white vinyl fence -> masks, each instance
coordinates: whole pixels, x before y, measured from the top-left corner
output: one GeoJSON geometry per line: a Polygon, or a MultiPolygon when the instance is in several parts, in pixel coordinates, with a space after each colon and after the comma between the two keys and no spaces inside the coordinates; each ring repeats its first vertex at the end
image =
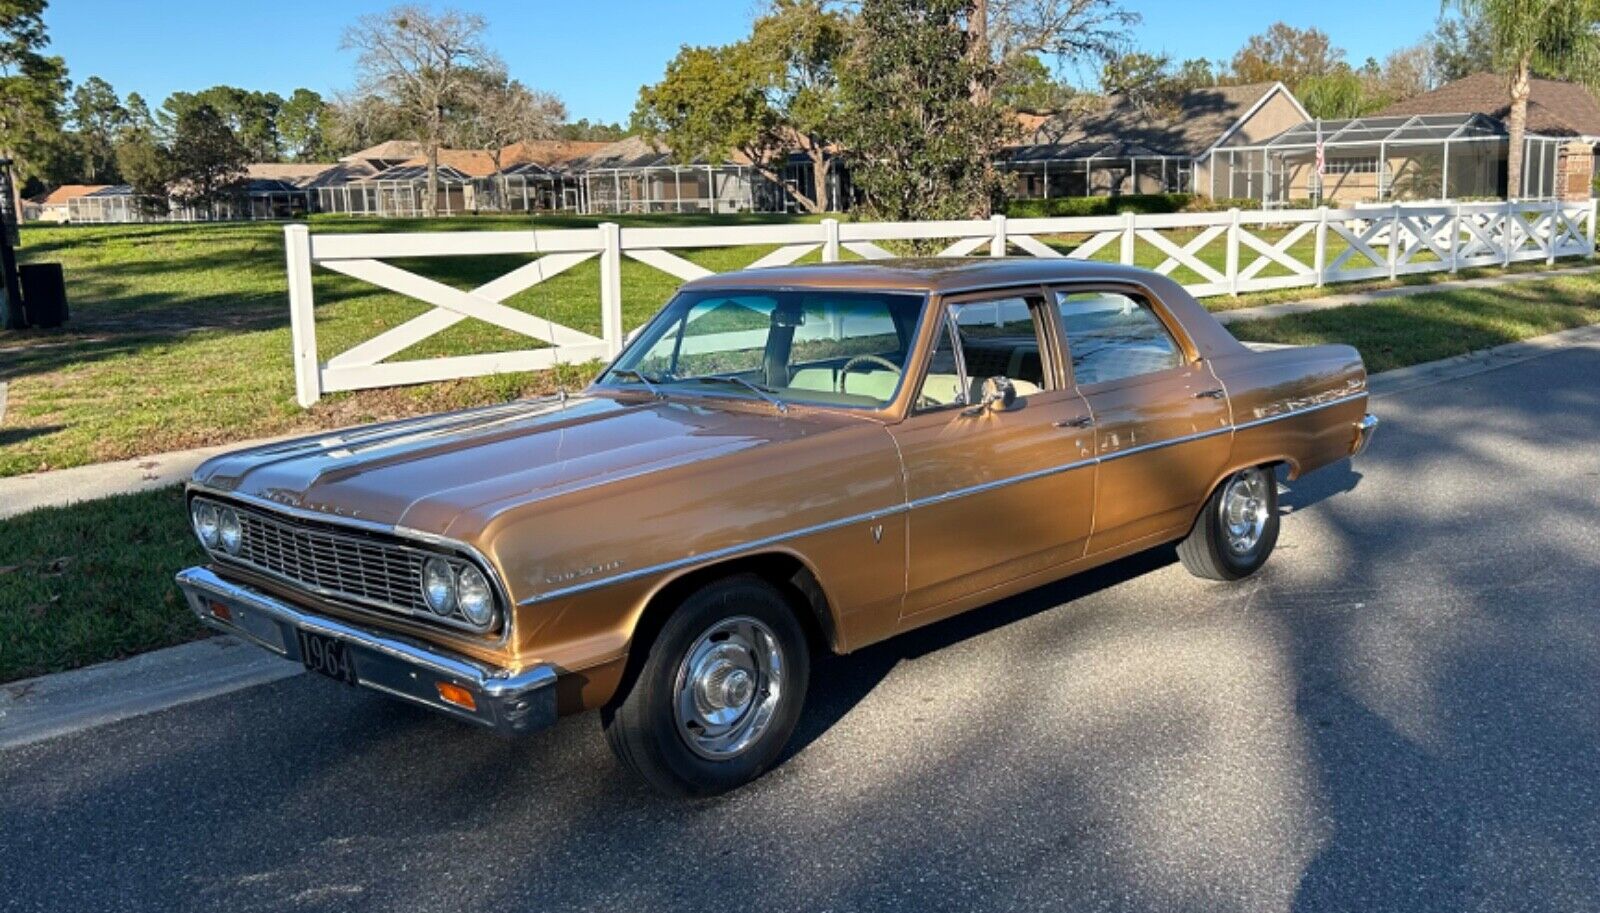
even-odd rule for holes
{"type": "Polygon", "coordinates": [[[750,268],[787,265],[819,249],[822,261],[837,261],[844,250],[869,260],[891,257],[879,241],[946,241],[939,256],[1010,255],[1110,260],[1113,244],[1121,264],[1145,263],[1164,275],[1179,269],[1192,295],[1209,296],[1539,260],[1595,255],[1596,207],[1595,201],[1391,206],[1330,209],[1013,219],[896,223],[822,223],[626,229],[610,222],[589,229],[312,235],[305,224],[285,227],[297,397],[307,407],[324,393],[538,369],[613,357],[623,345],[621,264],[624,256],[688,281],[711,273],[670,251],[740,246],[771,247],[750,268]],[[312,272],[316,265],[433,305],[432,309],[324,361],[319,356],[315,330],[312,272]],[[503,304],[509,298],[594,257],[599,259],[598,305],[599,337],[503,304]],[[404,361],[386,359],[470,317],[537,340],[539,348],[404,361]],[[481,256],[514,255],[536,258],[468,292],[391,265],[389,259],[481,256]],[[1039,237],[1070,236],[1078,243],[1065,255],[1039,237]]]}

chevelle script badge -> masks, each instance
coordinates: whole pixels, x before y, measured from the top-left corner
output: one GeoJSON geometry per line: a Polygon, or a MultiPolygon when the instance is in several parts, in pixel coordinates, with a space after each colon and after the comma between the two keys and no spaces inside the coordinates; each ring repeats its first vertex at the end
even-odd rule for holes
{"type": "Polygon", "coordinates": [[[556,574],[549,575],[544,578],[546,584],[560,584],[619,569],[622,565],[622,561],[612,561],[606,563],[588,566],[556,574]]]}

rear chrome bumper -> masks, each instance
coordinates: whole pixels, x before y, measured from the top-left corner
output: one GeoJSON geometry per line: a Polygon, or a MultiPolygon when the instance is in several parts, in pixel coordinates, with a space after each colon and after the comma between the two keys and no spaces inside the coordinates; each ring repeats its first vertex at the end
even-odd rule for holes
{"type": "Polygon", "coordinates": [[[408,639],[362,629],[297,607],[248,586],[226,581],[208,568],[196,567],[181,571],[175,579],[194,613],[206,625],[245,639],[290,660],[301,662],[299,630],[306,631],[345,643],[357,684],[505,733],[518,734],[542,728],[556,722],[556,670],[545,664],[512,673],[408,639]],[[472,709],[445,701],[440,694],[440,682],[469,690],[474,700],[472,709]],[[224,617],[219,617],[216,605],[225,606],[224,617]]]}
{"type": "Polygon", "coordinates": [[[1371,413],[1367,413],[1358,421],[1354,423],[1355,433],[1351,451],[1352,456],[1361,455],[1368,447],[1379,426],[1379,419],[1371,413]]]}

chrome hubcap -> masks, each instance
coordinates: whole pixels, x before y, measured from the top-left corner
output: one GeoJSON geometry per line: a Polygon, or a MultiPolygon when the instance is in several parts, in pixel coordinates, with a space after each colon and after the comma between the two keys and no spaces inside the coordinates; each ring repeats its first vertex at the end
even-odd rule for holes
{"type": "Polygon", "coordinates": [[[1238,473],[1227,484],[1220,505],[1221,520],[1228,547],[1234,554],[1244,554],[1253,550],[1259,542],[1268,521],[1268,486],[1273,481],[1263,469],[1253,468],[1238,473]]]}
{"type": "Polygon", "coordinates": [[[770,723],[781,698],[782,652],[775,635],[765,624],[753,618],[743,616],[722,620],[700,635],[685,656],[676,676],[673,702],[676,726],[687,744],[697,755],[715,760],[723,760],[741,753],[758,740],[770,723]]]}

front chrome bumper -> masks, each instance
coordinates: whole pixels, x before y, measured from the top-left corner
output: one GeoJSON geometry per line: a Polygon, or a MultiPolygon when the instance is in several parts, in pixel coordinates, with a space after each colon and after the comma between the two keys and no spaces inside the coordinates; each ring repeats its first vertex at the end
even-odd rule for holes
{"type": "Polygon", "coordinates": [[[241,637],[290,660],[301,662],[299,629],[345,643],[357,684],[508,734],[526,733],[555,723],[557,671],[545,664],[513,673],[393,635],[381,634],[305,611],[255,589],[225,580],[206,567],[194,567],[180,572],[175,579],[196,616],[210,627],[241,637]],[[472,709],[445,701],[440,695],[440,682],[469,690],[474,700],[472,709]],[[213,604],[225,606],[226,619],[219,616],[213,604]]]}
{"type": "Polygon", "coordinates": [[[1354,423],[1355,433],[1351,451],[1352,456],[1359,456],[1367,449],[1379,426],[1379,419],[1371,413],[1366,413],[1362,419],[1354,423]]]}

